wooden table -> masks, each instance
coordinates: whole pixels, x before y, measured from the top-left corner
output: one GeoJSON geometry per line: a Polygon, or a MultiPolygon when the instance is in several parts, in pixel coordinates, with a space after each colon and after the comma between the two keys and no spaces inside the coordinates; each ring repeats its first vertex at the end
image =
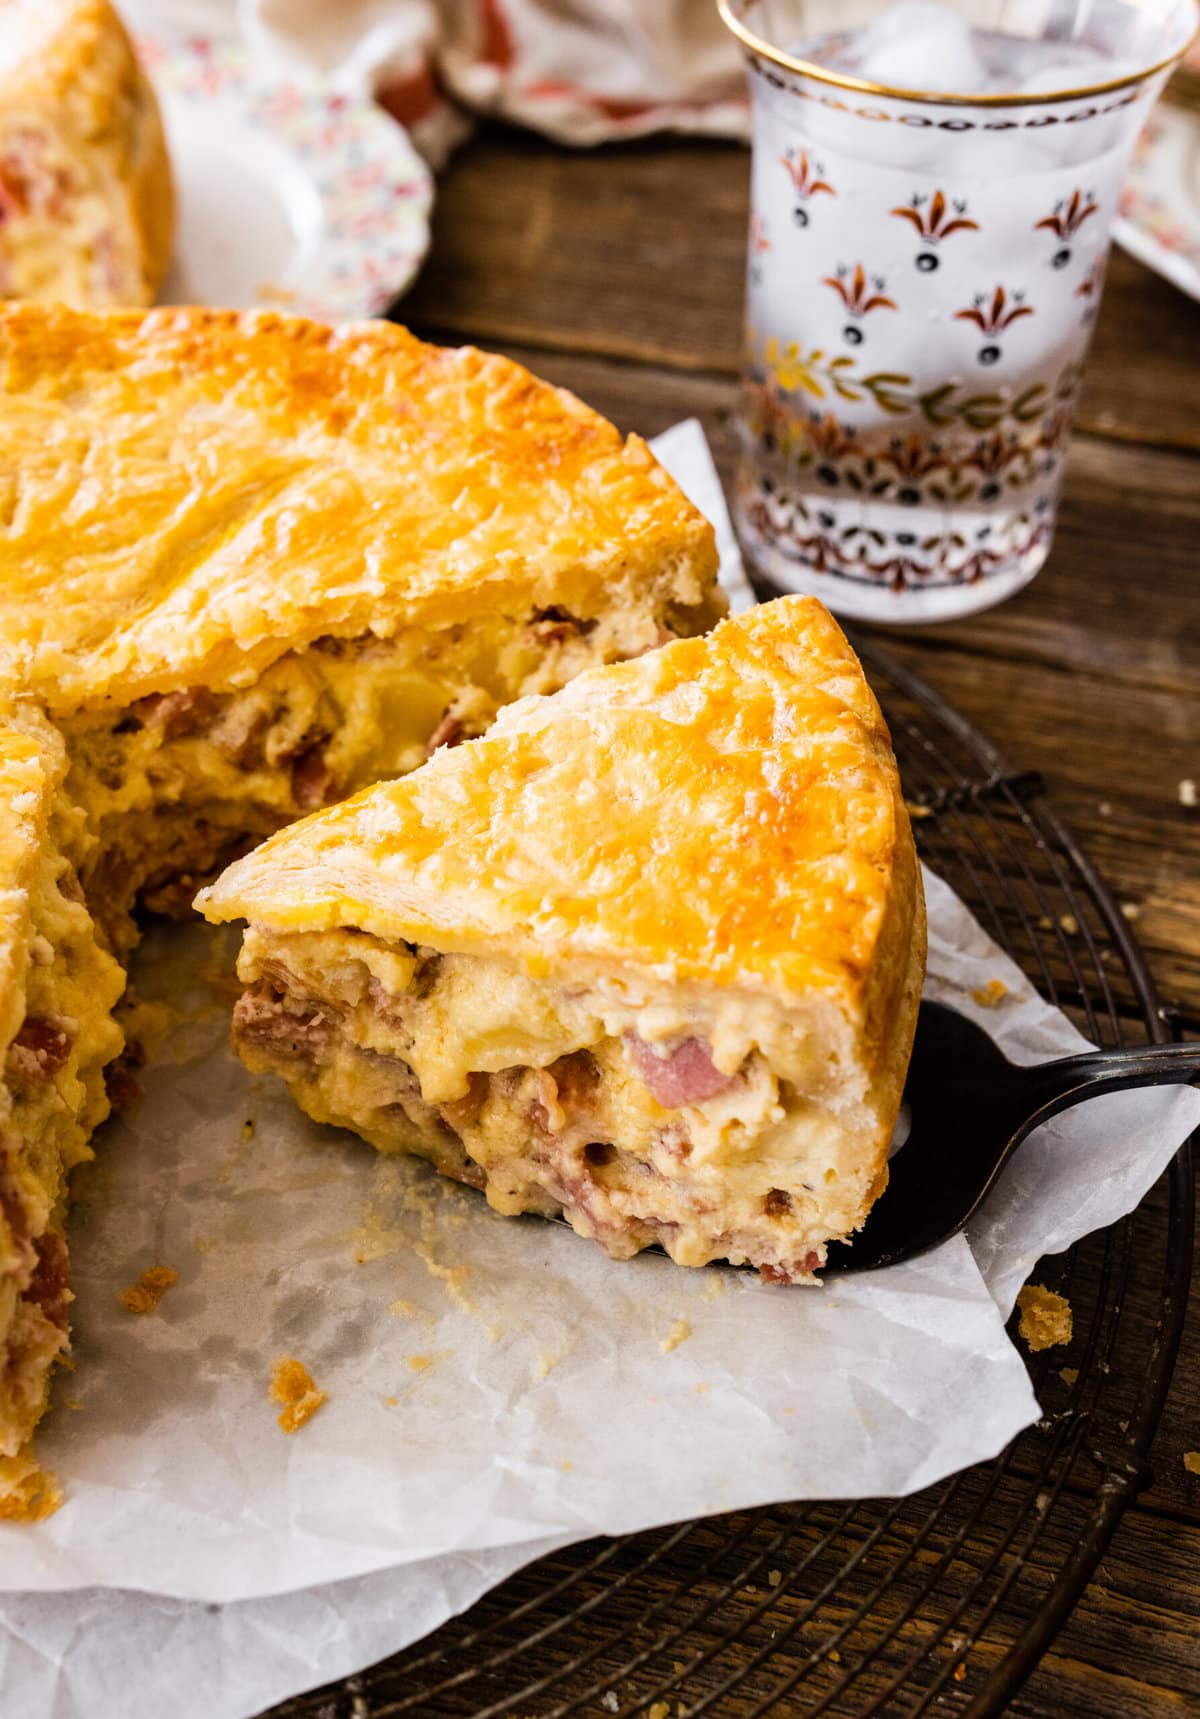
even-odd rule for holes
{"type": "MultiPolygon", "coordinates": [[[[1056,807],[1082,839],[1122,902],[1130,903],[1163,999],[1200,1032],[1200,814],[1180,804],[1180,781],[1200,775],[1200,306],[1115,251],[1088,369],[1054,551],[1039,579],[1006,606],[969,620],[893,635],[891,648],[978,724],[1017,764],[1045,772],[1056,807]]],[[[699,416],[726,471],[731,457],[742,298],[749,156],[738,147],[662,141],[577,155],[499,129],[477,137],[440,183],[432,257],[400,312],[423,336],[499,348],[579,394],[625,428],[651,435],[684,416],[699,416]]],[[[1200,1477],[1184,1470],[1183,1453],[1200,1447],[1200,1284],[1170,1400],[1155,1446],[1153,1482],[1128,1513],[1085,1598],[1011,1710],[1044,1718],[1159,1719],[1200,1712],[1200,1477]]]]}

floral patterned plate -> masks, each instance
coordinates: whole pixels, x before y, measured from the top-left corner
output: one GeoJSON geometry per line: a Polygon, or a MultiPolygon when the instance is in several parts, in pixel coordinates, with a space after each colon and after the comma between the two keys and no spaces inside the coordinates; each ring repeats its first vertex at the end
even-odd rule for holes
{"type": "Polygon", "coordinates": [[[1114,234],[1121,247],[1194,298],[1200,299],[1200,113],[1165,101],[1156,108],[1137,145],[1130,171],[1123,187],[1114,234]]]}
{"type": "Polygon", "coordinates": [[[138,36],[138,49],[162,104],[180,206],[175,260],[160,298],[167,303],[197,303],[243,308],[259,304],[335,322],[378,315],[411,282],[428,246],[432,177],[401,127],[370,101],[314,82],[262,72],[239,45],[204,34],[138,36]]]}

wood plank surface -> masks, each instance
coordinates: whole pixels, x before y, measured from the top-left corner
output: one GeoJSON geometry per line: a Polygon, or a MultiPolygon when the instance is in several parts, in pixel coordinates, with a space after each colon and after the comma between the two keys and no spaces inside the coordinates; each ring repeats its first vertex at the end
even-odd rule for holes
{"type": "MultiPolygon", "coordinates": [[[[989,735],[1019,767],[1043,772],[1054,804],[1130,911],[1164,999],[1200,1032],[1200,814],[1180,804],[1179,783],[1200,774],[1200,309],[1138,264],[1115,251],[1081,398],[1055,550],[1032,587],[995,611],[961,622],[888,635],[886,645],[989,735]]],[[[726,475],[734,462],[748,155],[737,147],[662,140],[576,155],[503,129],[483,132],[441,179],[431,259],[397,314],[428,337],[498,347],[587,399],[625,428],[650,435],[685,416],[699,416],[726,475]]],[[[1091,1587],[1010,1709],[1022,1719],[1171,1719],[1200,1712],[1200,1478],[1184,1467],[1185,1452],[1200,1449],[1200,1283],[1193,1285],[1184,1345],[1140,1500],[1127,1513],[1091,1587]]],[[[514,1606],[545,1589],[545,1574],[525,1572],[470,1614],[366,1680],[287,1705],[299,1714],[472,1713],[479,1704],[465,1686],[414,1706],[410,1665],[443,1648],[461,1666],[483,1651],[453,1657],[480,1625],[501,1633],[514,1606]]],[[[626,1592],[627,1633],[608,1643],[598,1621],[570,1621],[570,1651],[620,1665],[642,1614],[685,1576],[701,1594],[708,1578],[685,1563],[626,1592]]],[[[1150,1258],[1135,1267],[1132,1294],[1149,1345],[1159,1301],[1150,1258]]],[[[703,1710],[724,1719],[749,1713],[771,1684],[767,1672],[703,1710]]],[[[520,1666],[533,1686],[567,1651],[552,1629],[520,1666]]],[[[540,1697],[509,1704],[497,1684],[495,1714],[537,1719],[555,1709],[540,1697]]],[[[995,1642],[969,1657],[962,1683],[967,1693],[1000,1647],[995,1642]]],[[[1054,1543],[1055,1527],[1042,1548],[1046,1592],[1069,1546],[1054,1543]]],[[[698,1675],[677,1692],[686,1706],[713,1694],[712,1677],[698,1675]]],[[[554,1562],[571,1582],[587,1559],[575,1550],[554,1562]]],[[[799,1717],[808,1707],[792,1698],[771,1710],[799,1717]]],[[[608,1698],[579,1710],[596,1715],[613,1710],[608,1698]]],[[[596,1581],[611,1586],[622,1552],[596,1581]]],[[[962,1556],[982,1556],[986,1548],[967,1539],[962,1556]]],[[[616,1691],[621,1703],[639,1697],[634,1684],[616,1691]]]]}

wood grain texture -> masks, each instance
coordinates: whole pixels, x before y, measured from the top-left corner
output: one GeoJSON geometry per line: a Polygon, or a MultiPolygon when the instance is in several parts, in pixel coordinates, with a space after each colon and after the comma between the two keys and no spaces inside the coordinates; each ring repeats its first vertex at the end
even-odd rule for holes
{"type": "MultiPolygon", "coordinates": [[[[1130,910],[1164,998],[1200,1031],[1200,814],[1180,805],[1179,781],[1200,776],[1200,311],[1121,253],[1114,253],[1082,398],[1055,548],[1046,570],[1018,599],[972,620],[889,636],[888,646],[994,739],[1017,765],[1044,773],[1055,805],[1130,910]]],[[[441,181],[430,264],[399,311],[420,333],[499,347],[587,399],[625,428],[652,434],[684,416],[700,417],[724,472],[733,461],[748,156],[735,146],[658,142],[577,155],[498,129],[482,134],[441,181]]],[[[543,1719],[559,1710],[543,1681],[572,1656],[587,1661],[569,1687],[594,1692],[579,1710],[594,1717],[613,1710],[604,1675],[626,1663],[632,1644],[651,1643],[643,1673],[614,1687],[617,1702],[650,1710],[655,1677],[673,1684],[669,1709],[735,1719],[759,1710],[789,1671],[812,1677],[769,1709],[799,1719],[812,1705],[799,1689],[829,1693],[893,1617],[895,1637],[865,1677],[886,1715],[903,1714],[932,1661],[889,1702],[884,1685],[924,1642],[921,1608],[905,1621],[869,1605],[876,1572],[902,1568],[901,1595],[930,1577],[942,1542],[921,1541],[919,1500],[902,1507],[863,1506],[881,1536],[837,1587],[831,1615],[850,1627],[838,1650],[803,1621],[823,1569],[820,1546],[840,1507],[812,1507],[785,1555],[753,1555],[790,1531],[787,1511],[702,1524],[677,1544],[665,1533],[614,1548],[575,1548],[504,1585],[468,1615],[364,1678],[286,1705],[294,1719],[380,1719],[386,1714],[469,1715],[490,1699],[489,1713],[543,1719]],[[694,1671],[672,1652],[655,1653],[647,1618],[696,1614],[692,1637],[712,1654],[694,1671]],[[522,1638],[512,1619],[524,1603],[541,1634],[490,1684],[478,1669],[491,1651],[522,1638]],[[426,1696],[431,1665],[443,1651],[464,1680],[426,1696]],[[772,1563],[782,1575],[778,1594],[756,1615],[772,1563]]],[[[1180,1361],[1139,1501],[1127,1513],[1091,1587],[1010,1709],[1020,1719],[1171,1719],[1200,1713],[1200,1478],[1184,1468],[1184,1452],[1200,1448],[1200,1284],[1194,1285],[1180,1361]]],[[[1071,1510],[1053,1511],[987,1647],[971,1649],[947,1710],[960,1707],[1009,1637],[1044,1604],[1072,1541],[1071,1510]]],[[[1160,1303],[1159,1260],[1135,1247],[1126,1340],[1149,1348],[1160,1303]]],[[[1080,1330],[1104,1279],[1099,1240],[1079,1250],[1071,1291],[1080,1330]]],[[[1061,1372],[1070,1350],[1038,1372],[1048,1424],[1074,1413],[1061,1372]]],[[[985,1534],[966,1528],[948,1567],[967,1583],[991,1554],[985,1534]]],[[[994,1511],[1028,1512],[1030,1476],[1017,1461],[999,1480],[994,1511]]],[[[989,1469],[956,1480],[948,1523],[968,1523],[989,1469]]],[[[1129,1402],[1110,1413],[1136,1415],[1140,1373],[1126,1368],[1129,1402]]],[[[1072,951],[1065,946],[1054,981],[1068,984],[1072,951]]],[[[861,1706],[830,1695],[831,1714],[861,1706]]]]}

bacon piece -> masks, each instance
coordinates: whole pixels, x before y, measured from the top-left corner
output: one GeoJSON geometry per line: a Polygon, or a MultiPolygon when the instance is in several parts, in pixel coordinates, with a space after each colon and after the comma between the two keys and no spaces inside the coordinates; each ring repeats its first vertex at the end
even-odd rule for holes
{"type": "Polygon", "coordinates": [[[267,708],[261,706],[234,706],[212,738],[218,748],[239,770],[246,771],[261,768],[265,762],[265,743],[272,724],[272,717],[267,708]]]}
{"type": "Polygon", "coordinates": [[[9,1046],[6,1070],[7,1078],[12,1085],[28,1090],[48,1082],[64,1065],[68,1059],[73,1041],[71,1034],[60,1020],[39,1016],[28,1016],[9,1046]]]}
{"type": "Polygon", "coordinates": [[[632,1033],[625,1033],[626,1043],[639,1076],[654,1098],[665,1108],[677,1108],[698,1104],[727,1092],[734,1084],[738,1076],[722,1074],[713,1064],[709,1048],[702,1040],[690,1036],[663,1055],[632,1033]]]}
{"type": "Polygon", "coordinates": [[[328,803],[335,798],[334,779],[325,757],[325,749],[329,736],[323,736],[306,745],[293,756],[291,762],[291,779],[292,797],[301,810],[314,810],[328,803]]]}
{"type": "Polygon", "coordinates": [[[441,1106],[439,1113],[443,1121],[457,1134],[466,1126],[473,1124],[477,1119],[487,1098],[490,1077],[480,1072],[471,1072],[468,1077],[468,1091],[460,1098],[441,1106]]]}
{"type": "Polygon", "coordinates": [[[72,1298],[68,1287],[69,1265],[67,1244],[64,1237],[56,1231],[48,1230],[36,1239],[37,1262],[24,1298],[37,1306],[48,1321],[60,1331],[66,1332],[68,1324],[68,1307],[72,1298]]]}
{"type": "Polygon", "coordinates": [[[596,619],[581,619],[560,606],[551,606],[533,611],[529,628],[541,644],[561,643],[573,636],[585,636],[595,629],[596,619]]]}
{"type": "Polygon", "coordinates": [[[235,1038],[274,1050],[286,1056],[314,1065],[327,1049],[333,1032],[333,1021],[319,1003],[288,1000],[268,985],[260,984],[246,991],[236,1003],[233,1013],[233,1030],[235,1038]]]}
{"type": "Polygon", "coordinates": [[[464,737],[465,731],[463,722],[447,708],[430,735],[426,745],[426,757],[432,756],[435,751],[445,747],[455,747],[464,737]]]}
{"type": "Polygon", "coordinates": [[[131,1108],[142,1096],[142,1089],[133,1072],[144,1067],[147,1059],[144,1047],[138,1039],[128,1039],[121,1053],[105,1066],[104,1073],[105,1090],[113,1113],[118,1114],[131,1108]]]}
{"type": "Polygon", "coordinates": [[[783,1285],[792,1285],[816,1271],[821,1263],[821,1254],[814,1249],[807,1252],[797,1260],[782,1265],[768,1264],[760,1264],[758,1268],[760,1277],[763,1281],[783,1285]]]}
{"type": "MultiPolygon", "coordinates": [[[[131,708],[127,722],[132,721],[134,725],[159,731],[165,740],[171,740],[196,732],[205,726],[217,711],[218,701],[215,694],[207,688],[199,687],[162,694],[151,694],[137,701],[131,708]]],[[[121,723],[117,731],[127,731],[125,723],[121,723]]]]}

